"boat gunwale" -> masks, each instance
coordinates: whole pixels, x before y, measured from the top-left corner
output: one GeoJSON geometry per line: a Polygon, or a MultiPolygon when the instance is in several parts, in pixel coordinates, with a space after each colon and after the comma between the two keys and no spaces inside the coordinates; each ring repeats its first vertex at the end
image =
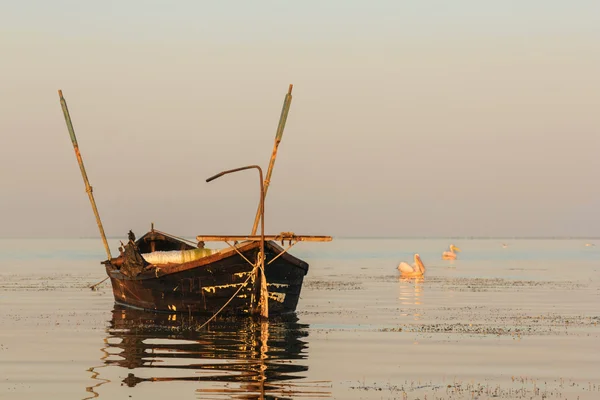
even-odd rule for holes
{"type": "MultiPolygon", "coordinates": [[[[260,242],[252,241],[248,241],[237,244],[232,248],[230,247],[218,250],[216,253],[198,259],[183,263],[155,264],[150,264],[145,271],[134,277],[129,277],[121,273],[120,270],[110,263],[105,261],[108,275],[112,278],[122,280],[139,280],[156,279],[168,275],[190,270],[208,265],[220,261],[238,253],[242,253],[260,247],[260,242]]],[[[292,255],[273,241],[268,241],[264,244],[275,252],[277,257],[287,261],[293,265],[304,270],[305,274],[308,272],[308,263],[292,255]]]]}

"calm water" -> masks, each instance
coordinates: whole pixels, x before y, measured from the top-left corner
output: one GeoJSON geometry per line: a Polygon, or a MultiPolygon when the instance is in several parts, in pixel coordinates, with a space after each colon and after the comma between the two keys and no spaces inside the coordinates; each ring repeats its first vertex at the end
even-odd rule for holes
{"type": "Polygon", "coordinates": [[[296,315],[263,323],[246,320],[220,320],[199,331],[201,320],[157,315],[115,307],[109,283],[103,284],[97,292],[85,287],[104,278],[101,240],[0,240],[0,250],[0,398],[103,399],[206,399],[271,399],[324,398],[349,399],[600,399],[600,241],[586,248],[584,240],[505,240],[509,247],[503,248],[500,240],[454,240],[462,250],[457,261],[442,261],[440,255],[450,242],[445,240],[367,239],[334,239],[332,243],[298,244],[293,253],[311,263],[296,315]],[[396,268],[399,261],[412,262],[413,252],[419,252],[428,270],[422,280],[400,280],[396,268]]]}

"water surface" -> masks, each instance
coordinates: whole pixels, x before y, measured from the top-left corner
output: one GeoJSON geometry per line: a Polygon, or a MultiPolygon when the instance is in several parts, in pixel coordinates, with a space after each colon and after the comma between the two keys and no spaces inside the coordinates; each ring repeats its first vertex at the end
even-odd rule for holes
{"type": "Polygon", "coordinates": [[[265,323],[249,320],[219,320],[201,329],[202,319],[184,316],[171,317],[115,307],[109,283],[92,292],[87,286],[104,278],[102,242],[90,239],[41,240],[1,239],[0,250],[0,397],[10,399],[81,399],[88,398],[125,399],[204,398],[277,399],[290,398],[385,399],[481,399],[495,398],[558,399],[600,399],[600,246],[585,246],[586,240],[505,240],[506,249],[500,240],[452,240],[463,250],[456,261],[445,261],[439,256],[451,241],[438,239],[334,239],[332,243],[298,244],[292,252],[310,263],[297,313],[265,323]],[[401,280],[395,268],[399,261],[411,261],[414,251],[420,254],[427,268],[425,279],[401,280]]]}

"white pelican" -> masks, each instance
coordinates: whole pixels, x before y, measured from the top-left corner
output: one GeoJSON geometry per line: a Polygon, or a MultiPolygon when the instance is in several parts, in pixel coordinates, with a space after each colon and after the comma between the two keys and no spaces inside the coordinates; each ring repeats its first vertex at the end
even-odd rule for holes
{"type": "Polygon", "coordinates": [[[452,244],[450,244],[449,249],[448,251],[444,251],[442,255],[442,259],[447,260],[453,260],[457,258],[455,251],[460,252],[461,250],[457,247],[452,244]]]}
{"type": "Polygon", "coordinates": [[[420,258],[419,254],[414,254],[414,265],[411,265],[405,262],[401,262],[397,267],[401,274],[401,277],[411,278],[414,277],[422,277],[425,272],[425,268],[420,258]]]}

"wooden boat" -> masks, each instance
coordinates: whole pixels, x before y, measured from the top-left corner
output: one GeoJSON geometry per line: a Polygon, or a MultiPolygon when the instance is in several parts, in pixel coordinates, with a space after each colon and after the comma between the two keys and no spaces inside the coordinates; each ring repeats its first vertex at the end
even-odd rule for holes
{"type": "MultiPolygon", "coordinates": [[[[131,240],[125,247],[123,255],[115,259],[104,261],[107,273],[111,281],[116,303],[147,310],[175,312],[216,314],[228,300],[226,313],[245,314],[252,313],[252,298],[256,302],[259,297],[255,266],[246,260],[258,260],[260,252],[260,237],[244,241],[213,253],[187,262],[156,265],[146,262],[143,256],[158,252],[193,252],[196,248],[189,243],[162,232],[153,229],[135,241],[131,240]]],[[[308,271],[309,265],[304,261],[290,254],[273,240],[266,240],[264,245],[266,282],[268,294],[268,309],[270,314],[276,314],[295,311],[299,298],[304,277],[308,271]]],[[[280,234],[269,238],[294,244],[298,241],[312,241],[313,237],[297,238],[280,234]]],[[[243,237],[230,237],[234,240],[243,237]]]]}
{"type": "Polygon", "coordinates": [[[152,311],[175,313],[238,314],[256,314],[268,318],[269,313],[276,314],[296,311],[304,276],[308,271],[308,264],[287,252],[296,243],[304,241],[332,241],[330,236],[302,236],[289,232],[272,235],[264,235],[264,201],[279,144],[281,140],[291,100],[291,87],[286,95],[267,175],[263,181],[262,169],[255,165],[224,171],[208,179],[207,182],[227,174],[248,169],[258,169],[260,181],[260,201],[250,236],[198,236],[195,243],[153,228],[137,240],[130,230],[128,243],[120,248],[120,257],[112,257],[83,163],[66,103],[60,90],[59,95],[65,119],[86,188],[97,222],[108,258],[103,262],[111,282],[116,304],[152,311]],[[203,248],[205,241],[222,241],[229,245],[225,249],[214,251],[203,248]],[[280,247],[277,242],[288,242],[288,248],[280,247]],[[255,234],[260,221],[261,235],[255,234]]]}

